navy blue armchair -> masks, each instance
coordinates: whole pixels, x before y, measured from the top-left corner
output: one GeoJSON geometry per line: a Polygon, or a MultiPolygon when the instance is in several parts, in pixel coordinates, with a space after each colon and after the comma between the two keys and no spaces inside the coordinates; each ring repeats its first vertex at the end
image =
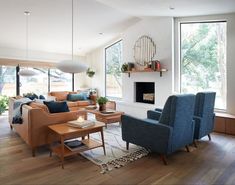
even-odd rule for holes
{"type": "MultiPolygon", "coordinates": [[[[163,109],[160,117],[158,121],[151,119],[139,119],[131,116],[125,115],[122,116],[122,139],[127,143],[127,150],[129,147],[129,143],[136,144],[151,150],[153,152],[159,153],[165,165],[166,163],[166,155],[170,154],[179,149],[180,148],[187,146],[193,142],[194,130],[194,123],[193,119],[195,99],[195,95],[176,95],[170,96],[167,100],[163,109]]],[[[186,147],[188,151],[188,147],[186,147]]]]}
{"type": "MultiPolygon", "coordinates": [[[[214,116],[215,118],[214,110],[214,106],[216,93],[214,92],[200,92],[196,94],[195,107],[194,113],[195,127],[194,139],[197,140],[207,135],[208,135],[209,139],[210,141],[211,139],[210,133],[213,131],[214,125],[214,116]]],[[[196,147],[196,143],[194,141],[194,143],[196,147]]]]}

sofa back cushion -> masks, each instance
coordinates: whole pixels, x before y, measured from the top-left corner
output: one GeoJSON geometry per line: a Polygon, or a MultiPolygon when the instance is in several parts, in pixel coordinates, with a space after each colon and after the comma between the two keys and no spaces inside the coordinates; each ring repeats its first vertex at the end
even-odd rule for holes
{"type": "Polygon", "coordinates": [[[70,101],[78,101],[87,100],[87,95],[84,93],[80,93],[78,94],[68,94],[67,96],[67,100],[70,101]]]}
{"type": "Polygon", "coordinates": [[[44,101],[44,103],[48,108],[50,113],[56,113],[65,112],[69,112],[69,110],[68,106],[66,102],[56,102],[52,101],[48,102],[44,101]]]}
{"type": "Polygon", "coordinates": [[[56,100],[59,101],[63,101],[67,99],[67,95],[70,93],[67,91],[59,91],[57,92],[51,92],[50,95],[56,97],[56,100]]]}
{"type": "Polygon", "coordinates": [[[49,113],[49,110],[47,106],[41,103],[36,102],[32,102],[31,104],[30,102],[30,106],[33,108],[38,108],[42,109],[46,112],[49,113]]]}

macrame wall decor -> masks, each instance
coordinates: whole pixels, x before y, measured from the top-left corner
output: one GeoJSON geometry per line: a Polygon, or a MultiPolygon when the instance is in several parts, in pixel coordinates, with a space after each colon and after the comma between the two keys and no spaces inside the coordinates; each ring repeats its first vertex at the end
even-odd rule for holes
{"type": "Polygon", "coordinates": [[[134,48],[134,58],[136,63],[142,66],[145,66],[149,64],[153,59],[156,53],[156,46],[153,40],[149,36],[143,35],[136,41],[133,50],[134,48]]]}

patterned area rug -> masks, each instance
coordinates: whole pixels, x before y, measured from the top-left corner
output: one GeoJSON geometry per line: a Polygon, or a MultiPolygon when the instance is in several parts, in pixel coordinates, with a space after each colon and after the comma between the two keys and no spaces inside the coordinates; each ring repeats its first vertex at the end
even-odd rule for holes
{"type": "MultiPolygon", "coordinates": [[[[126,144],[127,143],[122,140],[121,131],[121,126],[117,123],[113,123],[115,124],[109,124],[106,129],[105,127],[104,130],[104,136],[106,152],[106,156],[104,155],[103,148],[101,147],[87,151],[86,151],[80,154],[97,165],[101,166],[101,173],[105,173],[115,168],[119,168],[129,163],[139,159],[147,155],[148,155],[149,151],[141,147],[131,144],[129,145],[129,149],[127,152],[126,148],[126,144]]],[[[100,142],[101,138],[100,133],[95,133],[90,135],[90,139],[91,138],[100,142]]]]}

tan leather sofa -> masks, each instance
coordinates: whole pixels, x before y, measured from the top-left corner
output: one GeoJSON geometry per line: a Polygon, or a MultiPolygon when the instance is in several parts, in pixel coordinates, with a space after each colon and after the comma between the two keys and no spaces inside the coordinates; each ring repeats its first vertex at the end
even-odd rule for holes
{"type": "Polygon", "coordinates": [[[75,94],[79,92],[62,91],[56,91],[58,92],[54,91],[56,92],[51,92],[47,95],[52,98],[53,98],[57,101],[67,101],[67,105],[68,103],[68,106],[71,111],[75,110],[79,110],[77,109],[81,108],[91,105],[96,105],[96,97],[95,95],[91,95],[88,100],[81,100],[73,102],[72,101],[68,101],[67,100],[68,93],[69,94],[75,94]]]}
{"type": "Polygon", "coordinates": [[[13,110],[14,98],[10,98],[9,101],[9,119],[10,127],[15,130],[26,143],[31,147],[32,151],[32,155],[35,156],[35,151],[38,146],[46,145],[50,141],[57,141],[60,139],[57,136],[49,134],[49,130],[47,126],[50,125],[59,123],[63,123],[68,121],[77,119],[77,117],[78,111],[74,111],[61,113],[55,113],[51,114],[48,109],[44,104],[36,103],[31,103],[29,107],[28,105],[23,105],[22,110],[23,123],[21,124],[12,124],[12,114],[13,110]]]}

